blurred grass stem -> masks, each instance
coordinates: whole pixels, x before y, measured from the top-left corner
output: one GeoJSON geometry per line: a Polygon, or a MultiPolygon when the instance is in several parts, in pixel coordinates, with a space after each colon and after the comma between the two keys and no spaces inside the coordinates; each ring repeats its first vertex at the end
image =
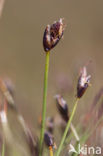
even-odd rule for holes
{"type": "Polygon", "coordinates": [[[5,154],[5,145],[4,140],[3,138],[2,150],[1,156],[4,156],[5,154]]]}
{"type": "Polygon", "coordinates": [[[50,52],[48,52],[50,51],[46,52],[46,60],[45,67],[44,82],[44,86],[43,95],[43,99],[42,114],[42,120],[41,127],[40,140],[39,151],[40,149],[39,153],[40,151],[39,156],[43,155],[42,154],[42,149],[44,136],[45,126],[46,111],[46,107],[47,93],[48,79],[49,64],[49,60],[50,52]]]}
{"type": "Polygon", "coordinates": [[[76,140],[76,141],[80,141],[80,140],[79,136],[73,124],[71,123],[70,127],[73,134],[76,140]]]}

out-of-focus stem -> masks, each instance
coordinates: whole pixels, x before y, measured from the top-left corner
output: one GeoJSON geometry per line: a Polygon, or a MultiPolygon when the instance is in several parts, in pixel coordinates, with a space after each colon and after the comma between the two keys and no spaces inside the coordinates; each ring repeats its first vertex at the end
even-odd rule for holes
{"type": "Polygon", "coordinates": [[[3,139],[2,150],[1,156],[4,156],[5,154],[5,144],[3,139]]]}
{"type": "Polygon", "coordinates": [[[49,147],[50,155],[51,156],[53,156],[53,150],[51,146],[49,147]]]}
{"type": "Polygon", "coordinates": [[[70,127],[73,134],[76,140],[76,141],[80,141],[80,140],[79,136],[73,124],[71,123],[70,127]]]}

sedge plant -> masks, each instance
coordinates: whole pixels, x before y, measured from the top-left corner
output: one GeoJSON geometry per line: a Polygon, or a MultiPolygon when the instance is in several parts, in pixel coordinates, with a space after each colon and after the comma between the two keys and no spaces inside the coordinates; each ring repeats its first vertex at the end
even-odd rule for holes
{"type": "Polygon", "coordinates": [[[42,154],[42,150],[44,137],[45,127],[46,111],[47,96],[48,80],[49,65],[49,61],[50,53],[51,49],[55,47],[61,38],[62,38],[64,30],[64,25],[62,17],[59,21],[55,22],[51,25],[47,25],[47,26],[44,32],[43,40],[43,44],[44,50],[46,53],[46,61],[45,66],[44,81],[43,99],[42,112],[42,117],[41,130],[40,134],[39,149],[39,156],[43,155],[42,154]]]}
{"type": "MultiPolygon", "coordinates": [[[[56,104],[59,112],[62,118],[65,122],[66,123],[68,123],[69,117],[70,119],[69,112],[69,111],[67,103],[63,98],[62,96],[58,94],[58,95],[55,96],[56,100],[56,104]]],[[[70,128],[73,133],[74,136],[76,140],[77,141],[81,140],[80,139],[78,134],[73,124],[71,122],[70,128]]]]}
{"type": "Polygon", "coordinates": [[[83,67],[81,70],[80,75],[78,80],[77,89],[77,95],[76,100],[73,107],[72,112],[69,119],[63,135],[59,146],[57,152],[56,151],[56,156],[59,156],[60,154],[64,143],[69,129],[70,129],[70,126],[72,121],[77,108],[78,103],[81,97],[82,97],[89,85],[91,76],[89,76],[91,75],[87,76],[87,72],[86,67],[83,67]]]}

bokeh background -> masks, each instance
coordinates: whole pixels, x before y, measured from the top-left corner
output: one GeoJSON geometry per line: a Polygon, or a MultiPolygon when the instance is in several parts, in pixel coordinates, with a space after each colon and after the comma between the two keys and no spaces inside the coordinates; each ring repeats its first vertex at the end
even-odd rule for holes
{"type": "Polygon", "coordinates": [[[10,78],[15,86],[15,99],[19,110],[23,115],[27,122],[35,128],[37,128],[38,117],[41,112],[42,104],[43,82],[44,73],[45,57],[45,53],[43,49],[42,42],[43,33],[45,28],[47,24],[50,24],[62,17],[64,17],[67,26],[63,38],[60,42],[51,52],[50,61],[49,84],[48,90],[47,109],[47,115],[52,115],[56,114],[56,111],[54,99],[54,95],[62,92],[70,107],[72,106],[76,92],[76,87],[78,75],[79,71],[81,67],[87,64],[88,72],[93,76],[91,81],[92,85],[88,90],[85,95],[81,100],[79,109],[77,111],[78,118],[84,111],[88,109],[90,103],[92,103],[93,98],[98,91],[102,87],[103,79],[103,24],[103,1],[101,0],[62,0],[20,0],[6,0],[5,3],[1,20],[0,21],[0,76],[5,78],[10,78]]]}

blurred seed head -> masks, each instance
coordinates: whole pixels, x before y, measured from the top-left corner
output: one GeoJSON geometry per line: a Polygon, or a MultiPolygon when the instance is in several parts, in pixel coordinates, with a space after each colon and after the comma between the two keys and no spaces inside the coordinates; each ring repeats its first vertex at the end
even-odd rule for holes
{"type": "MultiPolygon", "coordinates": [[[[47,117],[46,120],[46,128],[48,131],[49,132],[52,134],[54,129],[54,118],[52,117],[47,117]]],[[[40,128],[41,126],[42,118],[40,114],[39,121],[38,121],[40,128]]]]}
{"type": "Polygon", "coordinates": [[[68,113],[68,107],[66,102],[61,95],[56,95],[55,98],[56,98],[56,102],[58,110],[63,119],[67,122],[69,119],[69,113],[68,115],[69,111],[68,113]]]}
{"type": "Polygon", "coordinates": [[[1,123],[7,123],[7,116],[5,111],[0,111],[0,115],[1,123]]]}
{"type": "Polygon", "coordinates": [[[30,129],[25,122],[25,121],[22,116],[22,115],[19,114],[18,117],[18,119],[23,128],[24,132],[26,136],[27,142],[30,148],[30,150],[33,156],[36,156],[34,155],[38,156],[39,154],[39,147],[38,149],[39,145],[39,140],[37,136],[32,134],[31,130],[30,129]]]}
{"type": "Polygon", "coordinates": [[[13,83],[9,78],[6,78],[3,80],[8,90],[12,96],[14,96],[15,88],[15,87],[13,83]]]}
{"type": "Polygon", "coordinates": [[[50,50],[55,47],[61,38],[62,38],[64,31],[65,28],[64,19],[60,18],[60,20],[59,21],[55,21],[52,25],[47,25],[47,26],[44,32],[43,41],[43,45],[44,49],[46,52],[50,50]]]}
{"type": "Polygon", "coordinates": [[[78,78],[77,90],[77,97],[80,98],[81,98],[88,87],[90,83],[90,80],[91,76],[89,75],[87,75],[87,70],[85,66],[81,69],[79,79],[78,78]]]}
{"type": "Polygon", "coordinates": [[[48,117],[46,120],[46,126],[48,131],[52,134],[54,129],[54,118],[52,117],[48,117]]]}
{"type": "Polygon", "coordinates": [[[0,0],[0,16],[1,18],[4,6],[5,0],[0,0]]]}
{"type": "Polygon", "coordinates": [[[5,83],[3,82],[5,81],[0,78],[0,89],[3,94],[5,98],[11,107],[12,106],[14,109],[15,107],[15,106],[13,98],[10,93],[5,83]]]}
{"type": "Polygon", "coordinates": [[[52,148],[56,148],[56,145],[55,144],[53,135],[50,134],[52,133],[46,132],[45,131],[44,138],[45,143],[49,148],[51,145],[52,148]]]}

